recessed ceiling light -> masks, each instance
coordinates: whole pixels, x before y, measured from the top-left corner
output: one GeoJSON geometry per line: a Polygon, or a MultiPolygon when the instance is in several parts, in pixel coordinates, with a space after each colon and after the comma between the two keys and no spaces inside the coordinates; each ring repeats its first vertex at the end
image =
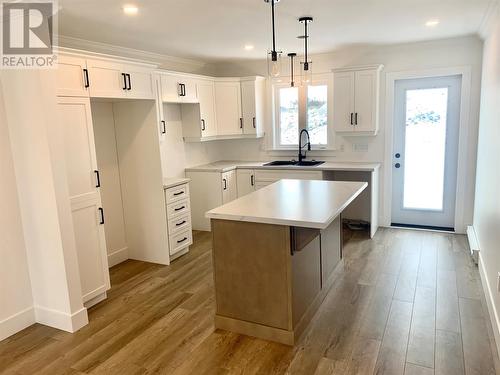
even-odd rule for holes
{"type": "Polygon", "coordinates": [[[433,19],[428,21],[424,24],[428,27],[434,27],[438,25],[439,24],[439,20],[435,19],[433,19]]]}
{"type": "Polygon", "coordinates": [[[248,44],[244,46],[244,49],[248,51],[250,51],[254,49],[254,45],[248,44]]]}
{"type": "Polygon", "coordinates": [[[134,15],[138,13],[138,7],[134,5],[124,5],[123,8],[124,13],[128,15],[134,15]]]}

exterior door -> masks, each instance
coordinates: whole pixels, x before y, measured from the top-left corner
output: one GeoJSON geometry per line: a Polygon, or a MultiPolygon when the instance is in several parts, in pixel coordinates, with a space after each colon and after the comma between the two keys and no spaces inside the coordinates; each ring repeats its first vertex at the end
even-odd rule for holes
{"type": "Polygon", "coordinates": [[[433,227],[450,230],[454,230],[456,196],[458,144],[459,134],[461,85],[461,76],[451,76],[447,77],[428,78],[396,81],[395,90],[395,114],[393,168],[392,224],[394,225],[425,227],[433,227]]]}

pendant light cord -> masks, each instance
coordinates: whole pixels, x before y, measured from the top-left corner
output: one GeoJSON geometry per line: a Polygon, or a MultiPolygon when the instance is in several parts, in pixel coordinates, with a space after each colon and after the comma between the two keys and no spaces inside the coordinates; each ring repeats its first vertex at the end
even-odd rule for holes
{"type": "Polygon", "coordinates": [[[273,43],[273,62],[275,57],[274,55],[276,54],[276,46],[275,27],[275,15],[274,4],[274,0],[271,0],[272,19],[272,25],[273,43]]]}

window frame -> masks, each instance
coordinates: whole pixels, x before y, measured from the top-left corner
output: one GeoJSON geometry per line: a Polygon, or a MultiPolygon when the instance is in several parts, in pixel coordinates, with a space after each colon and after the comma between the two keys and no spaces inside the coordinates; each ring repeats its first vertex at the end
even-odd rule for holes
{"type": "MultiPolygon", "coordinates": [[[[315,74],[313,78],[311,85],[327,85],[327,145],[311,145],[312,150],[334,150],[335,140],[335,134],[333,126],[333,74],[315,74]]],[[[281,79],[273,81],[272,86],[273,99],[272,103],[273,107],[273,150],[296,150],[299,144],[293,145],[284,145],[280,144],[281,137],[280,110],[280,99],[279,90],[283,88],[289,88],[289,77],[282,77],[281,79]]],[[[298,84],[299,115],[298,133],[303,129],[307,129],[307,86],[302,87],[298,84]]]]}

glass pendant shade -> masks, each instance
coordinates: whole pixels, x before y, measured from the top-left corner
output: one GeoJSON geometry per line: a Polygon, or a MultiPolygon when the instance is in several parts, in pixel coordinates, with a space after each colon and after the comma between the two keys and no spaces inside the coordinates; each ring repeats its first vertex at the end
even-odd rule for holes
{"type": "Polygon", "coordinates": [[[282,71],[282,62],[281,53],[277,52],[269,52],[268,55],[268,75],[271,77],[276,78],[280,76],[282,71]]]}
{"type": "Polygon", "coordinates": [[[310,62],[301,62],[300,65],[300,82],[302,86],[306,86],[312,83],[312,63],[310,62]]]}

